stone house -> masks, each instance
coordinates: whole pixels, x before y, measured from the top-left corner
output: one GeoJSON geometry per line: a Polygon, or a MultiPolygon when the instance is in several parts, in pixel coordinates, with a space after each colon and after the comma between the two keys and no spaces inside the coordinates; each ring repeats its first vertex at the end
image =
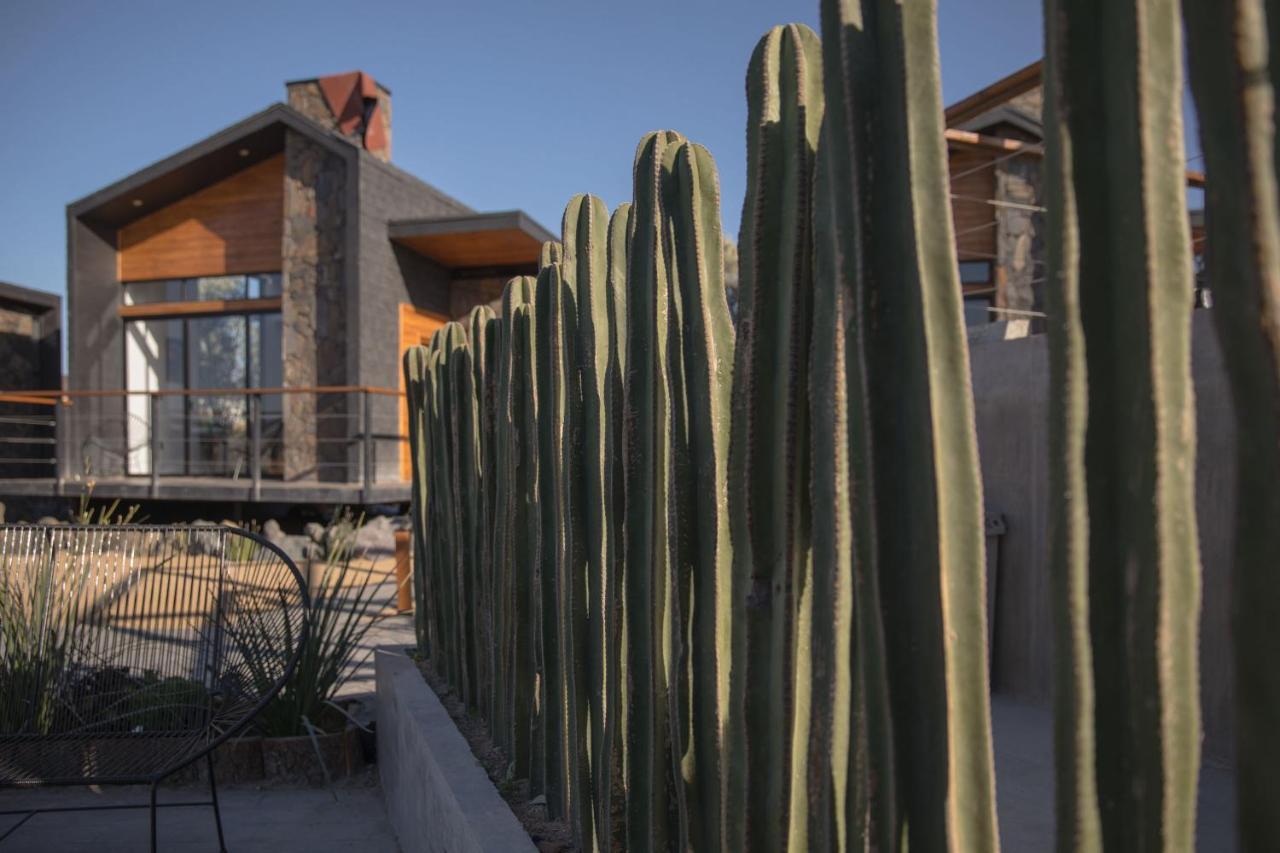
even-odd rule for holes
{"type": "Polygon", "coordinates": [[[48,476],[54,459],[51,428],[52,408],[49,400],[37,395],[41,392],[55,391],[61,387],[61,299],[58,295],[0,281],[0,386],[6,393],[0,393],[0,471],[7,476],[48,476]]]}
{"type": "MultiPolygon", "coordinates": [[[[1042,170],[1044,133],[1043,114],[1042,61],[1036,61],[946,108],[945,116],[953,215],[967,321],[971,326],[999,320],[1032,320],[1031,328],[1038,328],[1045,309],[1045,260],[1042,170]]],[[[1193,211],[1191,225],[1194,249],[1198,258],[1203,226],[1201,211],[1193,211]]],[[[1188,187],[1203,188],[1204,175],[1188,170],[1188,187]]]]}
{"type": "Polygon", "coordinates": [[[497,297],[509,276],[535,272],[541,243],[554,237],[520,210],[481,214],[392,164],[392,93],[359,71],[286,83],[286,102],[276,104],[67,206],[69,400],[58,489],[76,494],[75,478],[90,472],[102,497],[367,504],[408,500],[407,456],[400,357],[404,347],[424,341],[443,323],[497,297]]]}

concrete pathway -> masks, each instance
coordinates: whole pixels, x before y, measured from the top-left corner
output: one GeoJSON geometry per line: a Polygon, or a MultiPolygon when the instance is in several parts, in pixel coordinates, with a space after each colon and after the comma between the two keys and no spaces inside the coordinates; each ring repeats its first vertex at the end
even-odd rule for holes
{"type": "MultiPolygon", "coordinates": [[[[1054,850],[1054,790],[1052,714],[1050,709],[1022,703],[996,695],[992,701],[998,811],[1002,850],[1012,853],[1036,853],[1054,850]]],[[[1235,836],[1235,793],[1233,772],[1213,765],[1205,765],[1201,768],[1197,822],[1197,849],[1206,853],[1233,853],[1238,849],[1235,836]]]]}
{"type": "MultiPolygon", "coordinates": [[[[227,846],[232,853],[273,853],[339,851],[398,853],[399,847],[387,817],[379,787],[340,787],[333,791],[310,789],[260,789],[244,786],[228,786],[218,791],[227,846]]],[[[0,844],[1,853],[130,853],[149,849],[149,811],[144,809],[42,814],[34,816],[0,844]]],[[[158,810],[158,848],[165,853],[206,853],[217,850],[217,837],[212,811],[208,806],[158,810]]],[[[71,806],[147,803],[146,787],[93,789],[79,788],[28,791],[0,790],[0,811],[48,805],[71,806]]],[[[207,792],[201,788],[161,790],[161,802],[207,799],[207,792]]],[[[20,819],[0,815],[0,835],[20,819]]]]}

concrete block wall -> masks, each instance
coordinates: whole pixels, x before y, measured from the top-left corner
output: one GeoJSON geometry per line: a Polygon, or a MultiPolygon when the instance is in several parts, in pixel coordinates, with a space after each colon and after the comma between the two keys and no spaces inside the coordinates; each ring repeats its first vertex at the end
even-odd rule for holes
{"type": "Polygon", "coordinates": [[[378,710],[377,733],[378,767],[389,817],[404,853],[533,853],[536,848],[486,774],[438,698],[409,658],[396,651],[378,650],[375,660],[378,710]]]}
{"type": "MultiPolygon", "coordinates": [[[[996,691],[1045,704],[1051,703],[1054,643],[1047,558],[1049,497],[1048,478],[1048,361],[1046,336],[1035,335],[1021,339],[970,343],[979,451],[987,509],[1003,513],[1008,529],[1001,542],[995,623],[993,687],[996,691]]],[[[1231,715],[1233,685],[1230,631],[1230,570],[1233,542],[1235,475],[1235,426],[1227,382],[1211,314],[1204,309],[1193,314],[1193,372],[1197,410],[1197,505],[1202,564],[1201,685],[1205,759],[1226,765],[1234,762],[1234,732],[1231,715]]]]}

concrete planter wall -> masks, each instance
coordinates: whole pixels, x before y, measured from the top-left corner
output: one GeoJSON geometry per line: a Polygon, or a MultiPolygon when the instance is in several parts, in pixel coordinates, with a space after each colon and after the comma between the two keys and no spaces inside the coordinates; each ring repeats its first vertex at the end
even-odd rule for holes
{"type": "Polygon", "coordinates": [[[536,848],[486,774],[434,692],[423,679],[414,662],[402,653],[380,650],[376,654],[378,766],[388,813],[403,852],[444,851],[451,853],[502,853],[525,851],[535,853],[536,848]]]}

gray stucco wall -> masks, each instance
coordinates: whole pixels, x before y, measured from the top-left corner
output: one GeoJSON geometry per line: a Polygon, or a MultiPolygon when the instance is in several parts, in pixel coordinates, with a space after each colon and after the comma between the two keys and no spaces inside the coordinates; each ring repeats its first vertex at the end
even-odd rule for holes
{"type": "MultiPolygon", "coordinates": [[[[1045,335],[1016,340],[972,343],[971,351],[978,438],[987,508],[1004,514],[1008,530],[1001,543],[995,625],[993,686],[996,690],[1039,702],[1049,703],[1052,693],[1053,628],[1050,607],[1050,580],[1047,567],[1048,477],[1048,362],[1045,335]]],[[[1235,431],[1229,391],[1210,312],[1196,311],[1193,320],[1193,376],[1197,401],[1197,504],[1202,565],[1201,673],[1205,758],[1231,764],[1234,754],[1231,714],[1232,686],[1229,603],[1235,480],[1235,431]]]]}
{"type": "MultiPolygon", "coordinates": [[[[400,387],[399,307],[403,302],[448,316],[450,305],[450,272],[413,251],[393,243],[387,236],[387,222],[397,219],[454,215],[471,212],[469,208],[410,175],[361,151],[359,158],[359,261],[356,310],[360,345],[356,358],[357,384],[394,388],[400,387]]],[[[399,480],[399,404],[393,397],[371,397],[373,409],[374,454],[377,480],[399,480]]]]}
{"type": "MultiPolygon", "coordinates": [[[[68,242],[68,389],[120,390],[124,384],[124,366],[123,323],[119,315],[121,294],[117,274],[114,229],[96,227],[68,213],[68,242]]],[[[124,423],[124,404],[121,398],[89,398],[76,401],[74,412],[68,419],[71,475],[82,474],[86,459],[95,475],[120,475],[124,469],[124,458],[119,452],[106,452],[102,449],[123,447],[124,423]]]]}

